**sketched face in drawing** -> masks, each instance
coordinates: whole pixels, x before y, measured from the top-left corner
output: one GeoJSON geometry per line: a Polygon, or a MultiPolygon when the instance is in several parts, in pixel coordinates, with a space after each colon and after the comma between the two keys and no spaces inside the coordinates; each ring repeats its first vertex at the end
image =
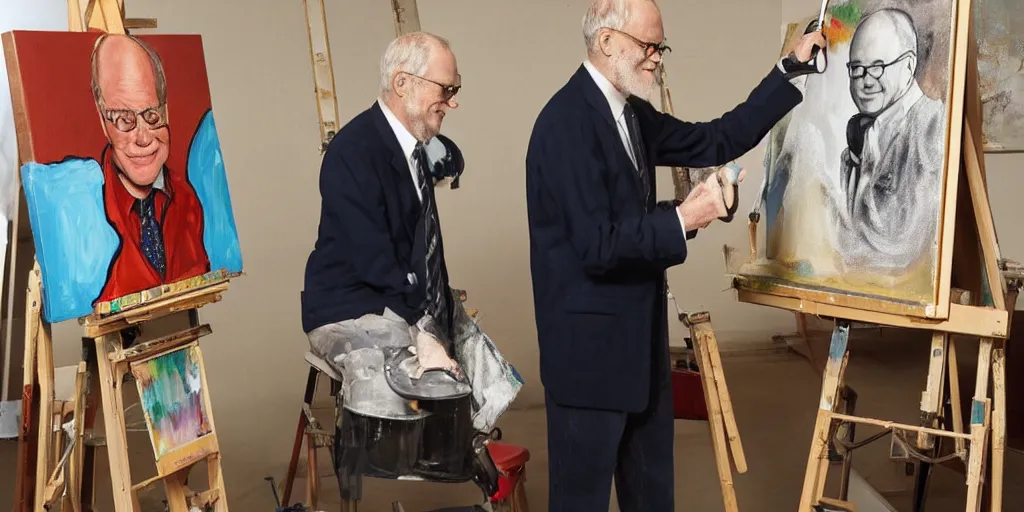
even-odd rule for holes
{"type": "Polygon", "coordinates": [[[847,66],[850,78],[850,94],[860,113],[875,116],[891,106],[907,92],[913,83],[917,64],[917,35],[910,17],[901,11],[884,10],[865,19],[854,34],[847,66]]]}
{"type": "Polygon", "coordinates": [[[145,197],[163,169],[169,155],[169,128],[167,123],[166,87],[162,63],[158,55],[143,42],[123,35],[109,35],[99,39],[92,58],[93,90],[94,98],[102,123],[103,131],[111,146],[120,174],[121,181],[133,196],[139,198],[145,197]]]}

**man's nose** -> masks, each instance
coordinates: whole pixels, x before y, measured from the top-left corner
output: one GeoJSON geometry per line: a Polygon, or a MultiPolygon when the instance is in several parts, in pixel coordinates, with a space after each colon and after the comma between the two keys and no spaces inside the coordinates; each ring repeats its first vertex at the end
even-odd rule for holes
{"type": "Polygon", "coordinates": [[[143,147],[150,145],[153,141],[154,137],[151,131],[144,126],[140,124],[136,126],[134,133],[134,141],[136,145],[143,147]]]}
{"type": "Polygon", "coordinates": [[[444,103],[447,105],[452,109],[456,109],[459,105],[455,97],[454,96],[450,98],[444,103]]]}

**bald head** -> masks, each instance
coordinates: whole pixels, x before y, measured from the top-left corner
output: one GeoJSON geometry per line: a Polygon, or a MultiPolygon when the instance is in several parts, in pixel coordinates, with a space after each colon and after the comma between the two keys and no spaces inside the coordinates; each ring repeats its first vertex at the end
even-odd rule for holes
{"type": "Polygon", "coordinates": [[[860,22],[856,30],[851,43],[851,62],[859,61],[866,64],[874,62],[887,63],[892,61],[908,51],[913,51],[916,55],[917,47],[917,34],[910,16],[906,12],[896,9],[882,9],[867,16],[860,22]]]}
{"type": "Polygon", "coordinates": [[[162,63],[158,55],[148,44],[130,35],[116,34],[106,34],[98,39],[92,55],[92,91],[97,104],[105,104],[110,108],[129,108],[122,105],[116,106],[106,102],[112,98],[151,93],[156,99],[155,103],[141,108],[155,107],[166,103],[166,83],[162,63]]]}
{"type": "Polygon", "coordinates": [[[102,35],[97,41],[92,56],[92,89],[101,124],[108,141],[113,160],[119,171],[120,180],[130,194],[137,198],[146,197],[163,168],[169,153],[169,132],[164,71],[160,58],[151,47],[139,39],[123,34],[102,35]]]}
{"type": "Polygon", "coordinates": [[[917,34],[910,16],[899,9],[881,9],[860,20],[851,42],[849,66],[851,96],[861,114],[878,115],[894,104],[916,85],[915,74],[917,67],[917,34]]]}

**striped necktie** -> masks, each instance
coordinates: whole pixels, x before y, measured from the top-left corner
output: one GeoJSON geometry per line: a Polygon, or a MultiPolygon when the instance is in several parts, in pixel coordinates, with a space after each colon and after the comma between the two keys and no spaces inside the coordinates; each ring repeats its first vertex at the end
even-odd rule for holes
{"type": "Polygon", "coordinates": [[[426,255],[425,259],[426,265],[425,271],[426,281],[426,311],[447,331],[449,327],[448,315],[450,311],[447,302],[450,296],[442,269],[443,255],[443,246],[441,237],[438,213],[435,200],[432,173],[429,172],[429,163],[423,143],[418,141],[413,153],[415,159],[419,185],[422,201],[422,217],[424,224],[425,245],[426,255]]]}

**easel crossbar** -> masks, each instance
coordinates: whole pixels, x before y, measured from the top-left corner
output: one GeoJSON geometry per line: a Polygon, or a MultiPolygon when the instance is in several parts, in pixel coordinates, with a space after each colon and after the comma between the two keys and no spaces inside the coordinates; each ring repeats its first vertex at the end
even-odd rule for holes
{"type": "Polygon", "coordinates": [[[972,436],[968,434],[930,428],[899,423],[891,421],[869,418],[852,416],[839,413],[831,413],[829,418],[850,423],[868,424],[892,430],[899,430],[919,432],[938,436],[970,440],[972,436]]]}

